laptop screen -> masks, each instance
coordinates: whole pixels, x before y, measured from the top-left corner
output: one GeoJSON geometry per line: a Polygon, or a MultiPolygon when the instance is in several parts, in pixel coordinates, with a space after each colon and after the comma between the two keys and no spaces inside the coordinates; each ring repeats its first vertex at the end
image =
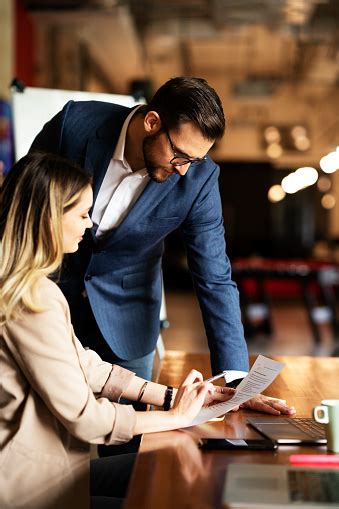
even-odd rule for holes
{"type": "Polygon", "coordinates": [[[258,508],[262,509],[275,508],[305,507],[309,508],[328,509],[339,506],[339,469],[331,469],[308,467],[294,467],[286,465],[231,463],[227,469],[223,495],[223,503],[232,508],[258,508]]]}

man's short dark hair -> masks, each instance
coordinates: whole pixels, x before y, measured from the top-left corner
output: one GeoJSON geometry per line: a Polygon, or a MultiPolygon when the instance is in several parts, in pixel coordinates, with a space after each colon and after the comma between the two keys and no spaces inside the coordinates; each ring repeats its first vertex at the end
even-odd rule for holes
{"type": "Polygon", "coordinates": [[[178,128],[180,124],[187,122],[193,122],[199,129],[204,137],[209,140],[216,140],[223,136],[225,128],[225,119],[221,101],[214,89],[209,85],[205,79],[193,77],[176,77],[171,79],[159,88],[147,106],[146,111],[157,111],[169,130],[178,128]]]}

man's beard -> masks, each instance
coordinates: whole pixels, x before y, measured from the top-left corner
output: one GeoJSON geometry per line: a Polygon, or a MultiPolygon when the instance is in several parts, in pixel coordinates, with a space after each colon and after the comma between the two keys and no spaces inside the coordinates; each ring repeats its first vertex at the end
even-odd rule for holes
{"type": "Polygon", "coordinates": [[[146,169],[150,178],[154,181],[158,183],[163,183],[167,181],[169,177],[176,173],[173,168],[167,169],[153,162],[153,150],[154,142],[161,133],[157,133],[155,134],[144,138],[143,143],[143,155],[146,169]]]}

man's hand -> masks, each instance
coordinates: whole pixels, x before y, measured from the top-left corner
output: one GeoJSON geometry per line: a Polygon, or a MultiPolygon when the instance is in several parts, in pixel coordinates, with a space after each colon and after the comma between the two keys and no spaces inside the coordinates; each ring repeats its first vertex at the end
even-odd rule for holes
{"type": "Polygon", "coordinates": [[[288,415],[293,415],[296,413],[296,409],[287,405],[285,400],[275,398],[259,394],[253,398],[246,402],[240,405],[240,408],[245,408],[270,414],[275,415],[285,414],[288,415]]]}

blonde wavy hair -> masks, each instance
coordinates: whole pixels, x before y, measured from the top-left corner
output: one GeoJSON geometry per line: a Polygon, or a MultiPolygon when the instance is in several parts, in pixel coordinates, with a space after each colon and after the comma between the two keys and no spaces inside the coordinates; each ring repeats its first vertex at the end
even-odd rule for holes
{"type": "Polygon", "coordinates": [[[4,180],[0,193],[0,234],[1,244],[0,289],[0,324],[17,318],[22,309],[40,313],[43,309],[37,295],[38,282],[42,276],[47,276],[56,271],[62,262],[63,255],[62,218],[63,214],[76,205],[82,192],[91,182],[90,175],[73,163],[56,155],[36,152],[25,156],[14,165],[4,180]]]}

